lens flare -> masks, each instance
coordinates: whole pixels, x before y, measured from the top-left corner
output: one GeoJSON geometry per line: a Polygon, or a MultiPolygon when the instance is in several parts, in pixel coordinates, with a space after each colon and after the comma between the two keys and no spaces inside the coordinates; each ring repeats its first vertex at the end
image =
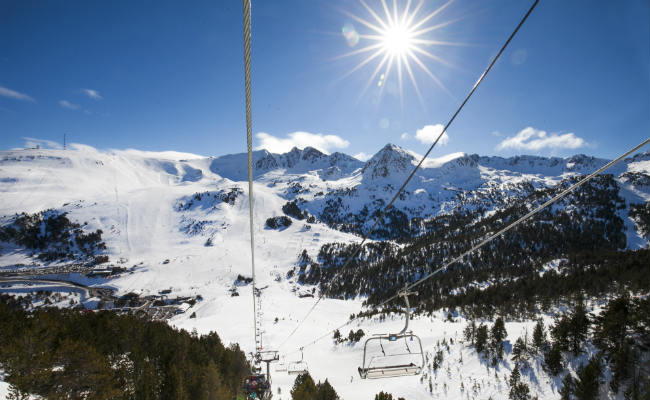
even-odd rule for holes
{"type": "Polygon", "coordinates": [[[348,23],[344,25],[342,29],[342,33],[349,47],[353,47],[357,45],[359,41],[359,35],[357,31],[355,29],[353,25],[348,23]]]}
{"type": "Polygon", "coordinates": [[[342,55],[336,58],[364,55],[361,61],[344,75],[344,78],[374,61],[376,65],[360,96],[362,97],[377,77],[376,84],[382,91],[396,69],[400,100],[403,105],[403,85],[404,75],[408,75],[421,103],[423,102],[419,87],[416,81],[413,64],[416,65],[442,89],[448,94],[453,97],[449,91],[425,63],[424,58],[452,67],[450,63],[435,54],[433,48],[437,46],[462,45],[461,44],[437,40],[428,37],[435,31],[458,21],[452,20],[435,23],[435,17],[450,5],[455,0],[449,0],[430,13],[421,12],[426,0],[421,0],[412,8],[412,0],[405,0],[404,8],[398,7],[398,0],[393,0],[391,8],[385,0],[381,0],[380,7],[376,10],[369,6],[365,0],[359,0],[369,17],[361,17],[344,10],[340,11],[367,29],[369,33],[358,33],[350,23],[343,26],[343,35],[350,47],[354,47],[363,40],[366,45],[342,55]]]}

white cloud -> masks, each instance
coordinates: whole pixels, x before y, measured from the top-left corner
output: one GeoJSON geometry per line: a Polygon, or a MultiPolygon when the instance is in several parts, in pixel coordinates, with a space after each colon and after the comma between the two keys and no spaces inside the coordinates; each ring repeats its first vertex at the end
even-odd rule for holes
{"type": "Polygon", "coordinates": [[[405,133],[402,133],[401,138],[402,140],[406,140],[409,139],[409,134],[407,132],[403,132],[405,133]]]}
{"type": "Polygon", "coordinates": [[[36,102],[33,98],[26,94],[18,92],[2,86],[0,86],[0,96],[2,96],[18,100],[33,102],[36,102]]]}
{"type": "Polygon", "coordinates": [[[75,104],[73,104],[66,100],[60,100],[59,103],[60,106],[64,108],[72,110],[76,110],[80,108],[80,106],[75,104]]]}
{"type": "Polygon", "coordinates": [[[204,158],[204,156],[191,153],[178,152],[174,151],[146,151],[134,149],[130,149],[122,150],[115,149],[110,151],[114,153],[133,155],[145,158],[157,158],[175,160],[183,160],[204,158]]]}
{"type": "MultiPolygon", "coordinates": [[[[432,144],[438,137],[442,131],[444,127],[442,124],[436,124],[434,125],[427,125],[420,129],[416,130],[415,138],[424,144],[432,144]]],[[[445,131],[438,141],[438,145],[444,146],[448,143],[449,137],[445,131]]]]}
{"type": "Polygon", "coordinates": [[[256,136],[260,143],[255,150],[265,149],[273,153],[284,153],[290,151],[293,147],[304,148],[308,146],[315,148],[325,153],[329,153],[333,149],[340,149],[348,147],[350,143],[346,140],[336,135],[326,135],[318,133],[312,133],[300,131],[288,134],[286,138],[279,138],[264,132],[257,133],[256,136]]]}
{"type": "Polygon", "coordinates": [[[372,156],[371,154],[368,154],[364,152],[362,152],[355,154],[353,157],[361,161],[365,161],[369,160],[372,156]]]}
{"type": "Polygon", "coordinates": [[[99,94],[99,92],[98,91],[91,89],[81,89],[82,93],[95,100],[100,100],[104,98],[99,94]]]}
{"type": "Polygon", "coordinates": [[[28,137],[22,137],[25,141],[24,148],[31,148],[54,149],[63,149],[63,147],[59,142],[44,139],[40,139],[28,137]]]}
{"type": "Polygon", "coordinates": [[[552,149],[574,149],[586,146],[588,142],[572,133],[561,134],[553,133],[549,134],[545,131],[536,129],[532,127],[527,127],[512,137],[507,137],[497,145],[496,150],[512,149],[519,150],[530,150],[535,151],[547,148],[552,149]]]}

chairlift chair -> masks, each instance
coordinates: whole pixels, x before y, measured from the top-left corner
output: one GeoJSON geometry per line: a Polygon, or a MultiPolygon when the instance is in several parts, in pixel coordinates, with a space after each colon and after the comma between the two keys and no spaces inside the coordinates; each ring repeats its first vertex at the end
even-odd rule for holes
{"type": "Polygon", "coordinates": [[[279,363],[276,365],[275,370],[277,372],[286,372],[287,370],[287,364],[286,364],[284,356],[283,356],[279,363]]]}
{"type": "Polygon", "coordinates": [[[408,299],[408,295],[417,293],[408,293],[406,289],[399,294],[404,297],[406,305],[406,311],[405,326],[399,333],[391,334],[378,334],[374,335],[365,341],[364,347],[363,364],[358,369],[359,374],[362,379],[373,379],[415,375],[420,374],[425,364],[424,354],[420,338],[411,331],[407,331],[410,317],[410,305],[408,299]],[[377,344],[382,354],[377,354],[369,355],[369,348],[374,348],[377,344]],[[395,348],[400,345],[403,338],[405,347],[400,350],[395,348]],[[409,346],[409,341],[414,342],[416,339],[415,346],[409,346]],[[388,346],[389,350],[387,353],[384,343],[388,346]]]}
{"type": "Polygon", "coordinates": [[[304,360],[304,355],[303,348],[300,348],[301,354],[301,359],[298,361],[290,362],[287,367],[287,373],[290,375],[296,375],[303,374],[308,372],[308,366],[306,362],[304,360]]]}
{"type": "Polygon", "coordinates": [[[271,398],[271,387],[265,375],[257,373],[252,373],[251,375],[247,376],[245,380],[242,388],[247,400],[266,400],[271,398]]]}
{"type": "Polygon", "coordinates": [[[263,369],[261,363],[265,361],[265,357],[270,358],[269,356],[271,352],[259,352],[251,353],[251,373],[247,375],[242,386],[243,393],[245,394],[247,400],[266,400],[271,398],[271,384],[269,375],[263,373],[263,369]]]}

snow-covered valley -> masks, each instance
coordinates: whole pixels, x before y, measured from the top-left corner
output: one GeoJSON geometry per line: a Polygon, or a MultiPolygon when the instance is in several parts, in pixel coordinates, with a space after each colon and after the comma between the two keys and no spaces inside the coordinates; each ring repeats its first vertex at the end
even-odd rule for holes
{"type": "MultiPolygon", "coordinates": [[[[238,282],[238,276],[251,277],[247,174],[245,153],[214,158],[173,152],[101,151],[77,144],[69,150],[26,149],[0,152],[0,224],[7,225],[15,214],[56,210],[90,231],[101,230],[108,264],[126,269],[115,277],[88,279],[76,273],[65,277],[93,286],[113,288],[117,297],[131,293],[144,297],[166,291],[169,297],[201,297],[196,303],[168,320],[169,325],[202,334],[215,330],[225,343],[238,343],[246,353],[254,351],[252,285],[238,282]]],[[[262,151],[255,152],[254,221],[256,281],[260,289],[264,348],[279,350],[284,364],[301,358],[300,347],[315,381],[328,379],[343,399],[371,399],[382,390],[410,400],[438,398],[460,399],[507,398],[509,373],[515,364],[508,358],[494,368],[463,341],[463,331],[468,320],[456,314],[450,319],[445,311],[415,316],[410,328],[421,337],[429,366],[421,376],[376,380],[360,380],[357,371],[363,357],[363,342],[334,344],[331,332],[361,310],[364,297],[347,300],[324,298],[290,339],[285,340],[312,307],[319,293],[316,286],[298,283],[297,276],[289,276],[304,249],[315,259],[322,245],[331,242],[355,243],[361,240],[359,233],[374,223],[373,214],[388,202],[419,157],[390,144],[365,163],[340,153],[326,155],[310,148],[277,155],[262,151]],[[293,201],[305,218],[289,215],[290,225],[279,229],[269,229],[267,219],[288,214],[282,208],[293,201]],[[445,357],[436,372],[430,367],[434,354],[442,348],[445,357]]],[[[481,206],[486,217],[537,188],[551,187],[569,176],[591,172],[608,161],[579,155],[566,159],[525,156],[508,159],[459,154],[428,161],[394,206],[407,217],[408,232],[420,233],[415,223],[459,209],[475,210],[481,206]]],[[[628,214],[630,205],[650,202],[648,152],[619,163],[612,171],[626,207],[619,212],[625,223],[626,248],[635,249],[648,247],[648,237],[628,214]]],[[[40,261],[35,252],[8,242],[0,242],[0,272],[29,271],[70,263],[64,260],[40,261]]],[[[539,399],[557,398],[561,381],[544,373],[539,356],[521,374],[539,399]]],[[[381,321],[378,316],[353,322],[344,331],[361,329],[368,335],[398,331],[404,323],[401,314],[381,321]]],[[[533,330],[536,321],[508,321],[505,345],[508,356],[516,339],[533,330]]],[[[288,399],[295,377],[275,370],[275,363],[272,370],[274,399],[288,399]]],[[[590,353],[572,359],[568,368],[575,371],[590,353]]],[[[88,307],[97,307],[97,299],[86,298],[88,307]]],[[[559,261],[539,267],[556,270],[559,261]]],[[[603,304],[591,303],[593,311],[603,304]]],[[[385,233],[389,240],[394,231],[385,233]]]]}

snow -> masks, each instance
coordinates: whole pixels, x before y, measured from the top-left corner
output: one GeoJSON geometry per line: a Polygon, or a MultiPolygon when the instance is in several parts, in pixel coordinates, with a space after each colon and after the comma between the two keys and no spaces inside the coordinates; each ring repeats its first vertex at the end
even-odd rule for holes
{"type": "MultiPolygon", "coordinates": [[[[102,229],[111,261],[130,268],[130,272],[109,280],[74,275],[49,277],[114,288],[119,296],[127,293],[156,294],[163,289],[171,289],[173,296],[200,296],[204,299],[169,321],[174,327],[206,333],[216,331],[225,343],[239,343],[246,352],[254,350],[251,284],[238,289],[240,296],[229,296],[237,275],[250,276],[247,169],[245,153],[212,158],[176,152],[102,151],[78,144],[70,150],[20,150],[0,152],[0,215],[10,216],[17,212],[35,213],[50,208],[68,212],[69,220],[88,223],[88,229],[102,229]],[[202,201],[201,206],[179,211],[177,205],[195,193],[227,191],[233,187],[243,190],[233,203],[202,201]],[[213,245],[205,245],[209,237],[213,245]]],[[[363,343],[334,345],[329,331],[349,320],[349,314],[360,312],[363,299],[348,300],[324,299],[289,341],[284,341],[313,305],[316,299],[297,295],[312,291],[310,286],[300,286],[286,277],[303,248],[315,259],[321,245],[328,242],[358,242],[361,238],[334,230],[321,223],[309,224],[292,218],[293,224],[280,232],[264,228],[266,218],[282,215],[282,205],[300,196],[308,201],[307,210],[318,215],[326,194],[338,189],[357,189],[351,196],[342,196],[350,212],[356,212],[374,198],[388,200],[395,192],[384,189],[386,184],[398,182],[397,175],[369,177],[362,162],[338,153],[327,155],[306,149],[281,155],[255,151],[254,219],[256,280],[262,291],[264,341],[270,349],[279,349],[287,364],[300,358],[299,348],[305,345],[304,358],[315,381],[328,379],[343,399],[368,398],[382,390],[413,400],[437,398],[464,399],[477,383],[482,388],[470,396],[501,398],[507,397],[507,379],[513,364],[507,360],[498,367],[499,383],[472,349],[459,342],[465,321],[447,322],[445,313],[415,317],[410,326],[422,340],[425,351],[432,355],[438,342],[454,340],[438,373],[427,372],[436,388],[431,395],[427,380],[420,382],[420,376],[375,380],[361,380],[356,372],[363,355],[363,343]],[[297,194],[290,190],[298,182],[305,191],[297,194]],[[314,339],[326,335],[321,341],[311,344],[314,339]]],[[[506,190],[518,183],[531,181],[535,187],[555,184],[569,174],[590,172],[606,160],[575,157],[570,160],[525,156],[507,159],[457,153],[427,161],[407,189],[414,194],[397,204],[432,216],[452,206],[457,190],[500,188],[506,190]]],[[[404,317],[396,315],[382,323],[376,318],[356,322],[340,330],[344,337],[350,329],[363,329],[366,335],[400,331],[404,317]]],[[[536,363],[524,376],[531,382],[531,390],[543,399],[557,397],[558,382],[549,379],[536,363]]],[[[35,260],[21,250],[2,244],[0,269],[30,268],[35,260]]],[[[282,372],[273,373],[274,399],[287,399],[295,377],[282,372]]],[[[531,333],[534,321],[506,323],[511,344],[526,327],[531,333]]],[[[387,149],[392,161],[404,156],[409,169],[414,155],[394,146],[387,149]]],[[[631,161],[629,169],[649,171],[649,161],[631,161]]],[[[642,198],[633,189],[625,190],[627,202],[642,198]]],[[[557,267],[560,260],[553,260],[543,267],[543,272],[557,267]]],[[[377,156],[364,165],[380,167],[377,156]]],[[[634,226],[628,223],[628,241],[634,234],[634,226]]],[[[84,299],[87,306],[97,304],[97,298],[84,299]]],[[[8,387],[0,383],[0,400],[8,387]]],[[[400,175],[411,170],[398,168],[400,175]]],[[[617,173],[627,171],[624,164],[617,173]]],[[[26,292],[29,287],[15,287],[26,292]]]]}
{"type": "Polygon", "coordinates": [[[113,150],[113,152],[128,155],[133,155],[138,156],[144,158],[149,158],[166,159],[178,161],[189,160],[203,159],[205,157],[203,156],[191,153],[187,153],[172,151],[165,151],[159,152],[145,151],[134,149],[127,149],[125,150],[113,150]]]}
{"type": "Polygon", "coordinates": [[[554,259],[549,261],[542,265],[541,269],[539,273],[539,276],[543,276],[545,274],[550,271],[556,271],[554,272],[559,273],[561,272],[560,267],[561,263],[567,261],[566,259],[560,259],[562,258],[558,259],[554,259]]]}
{"type": "MultiPolygon", "coordinates": [[[[10,386],[9,383],[5,382],[4,379],[4,372],[1,368],[0,371],[0,400],[4,400],[9,399],[10,390],[10,386]]],[[[27,400],[40,400],[41,398],[40,396],[36,396],[32,395],[33,396],[29,396],[27,400]]]]}
{"type": "Polygon", "coordinates": [[[639,161],[630,163],[628,169],[631,172],[643,172],[648,173],[650,170],[650,160],[646,160],[644,161],[639,161]]]}
{"type": "Polygon", "coordinates": [[[424,168],[438,168],[454,160],[459,158],[466,157],[466,153],[460,152],[455,153],[451,153],[447,155],[437,158],[426,159],[423,165],[424,168]]]}

